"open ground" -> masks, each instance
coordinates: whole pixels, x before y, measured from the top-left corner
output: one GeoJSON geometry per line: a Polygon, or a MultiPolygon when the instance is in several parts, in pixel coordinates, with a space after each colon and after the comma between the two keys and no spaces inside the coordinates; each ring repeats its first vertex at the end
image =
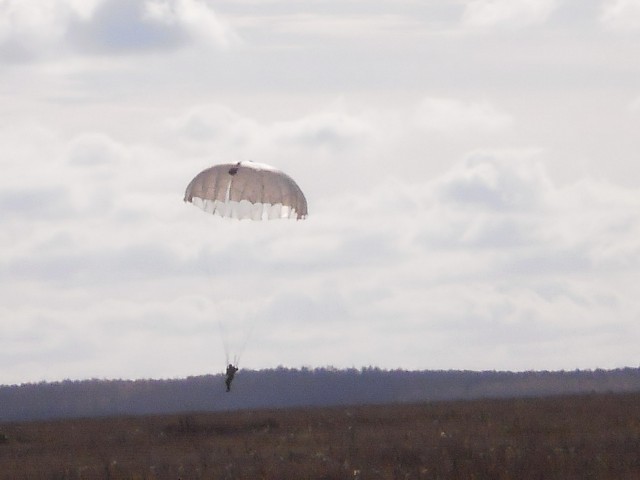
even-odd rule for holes
{"type": "Polygon", "coordinates": [[[597,394],[556,397],[424,403],[420,404],[198,413],[152,416],[99,418],[0,424],[0,478],[13,480],[146,479],[362,479],[623,479],[640,478],[640,398],[639,394],[597,394]]]}

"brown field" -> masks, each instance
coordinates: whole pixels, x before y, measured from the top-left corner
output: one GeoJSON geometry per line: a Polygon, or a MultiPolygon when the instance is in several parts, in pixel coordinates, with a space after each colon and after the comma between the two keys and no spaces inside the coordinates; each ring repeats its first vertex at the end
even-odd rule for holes
{"type": "Polygon", "coordinates": [[[122,479],[418,479],[616,479],[640,479],[640,394],[595,395],[508,400],[486,400],[409,405],[371,406],[185,414],[164,416],[128,417],[0,424],[0,478],[13,480],[122,479]]]}

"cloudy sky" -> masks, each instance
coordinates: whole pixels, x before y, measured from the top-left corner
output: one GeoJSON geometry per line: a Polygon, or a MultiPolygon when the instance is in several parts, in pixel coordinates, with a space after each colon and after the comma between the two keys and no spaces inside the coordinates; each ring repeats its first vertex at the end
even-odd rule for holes
{"type": "Polygon", "coordinates": [[[241,368],[321,366],[423,369],[519,370],[613,368],[640,364],[640,158],[640,0],[0,0],[0,384],[90,378],[174,378],[222,371],[226,349],[242,351],[241,368]],[[310,213],[307,221],[238,221],[209,216],[181,200],[190,178],[209,165],[242,160],[270,163],[292,175],[307,195],[310,213]]]}

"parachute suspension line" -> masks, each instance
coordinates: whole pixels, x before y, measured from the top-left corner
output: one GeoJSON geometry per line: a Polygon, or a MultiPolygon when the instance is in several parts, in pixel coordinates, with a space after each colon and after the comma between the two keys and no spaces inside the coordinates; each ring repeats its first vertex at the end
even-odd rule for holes
{"type": "Polygon", "coordinates": [[[224,350],[225,358],[225,367],[230,364],[235,365],[233,366],[238,367],[240,360],[242,356],[255,327],[255,325],[253,325],[248,333],[244,335],[242,343],[236,351],[232,352],[231,349],[227,334],[222,322],[218,319],[218,326],[224,350]],[[233,358],[230,357],[233,352],[233,358]]]}
{"type": "Polygon", "coordinates": [[[230,362],[230,360],[229,345],[227,340],[227,336],[221,321],[218,318],[218,325],[220,333],[220,335],[223,345],[225,356],[225,368],[230,362]]]}
{"type": "Polygon", "coordinates": [[[255,328],[255,321],[250,325],[250,329],[246,333],[242,342],[237,352],[234,356],[234,365],[237,367],[243,354],[252,335],[255,328]]]}

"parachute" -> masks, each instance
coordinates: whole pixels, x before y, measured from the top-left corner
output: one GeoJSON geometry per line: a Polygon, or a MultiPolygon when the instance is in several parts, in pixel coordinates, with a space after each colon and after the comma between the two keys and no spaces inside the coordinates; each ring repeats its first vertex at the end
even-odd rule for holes
{"type": "Polygon", "coordinates": [[[196,175],[186,188],[184,201],[192,203],[206,212],[232,218],[257,220],[287,218],[304,219],[307,215],[307,201],[302,191],[293,179],[283,172],[268,165],[249,161],[232,164],[221,164],[208,168],[196,175]]]}
{"type": "MultiPolygon", "coordinates": [[[[257,220],[289,218],[298,220],[306,218],[308,212],[306,199],[301,189],[291,177],[279,170],[268,165],[249,161],[216,165],[206,169],[195,176],[187,186],[183,201],[191,203],[208,213],[232,218],[257,220]]],[[[225,351],[226,365],[231,363],[237,368],[242,353],[251,334],[251,330],[246,331],[241,345],[230,349],[229,340],[223,322],[219,321],[220,333],[225,351]],[[234,353],[232,360],[230,353],[234,353]]]]}

